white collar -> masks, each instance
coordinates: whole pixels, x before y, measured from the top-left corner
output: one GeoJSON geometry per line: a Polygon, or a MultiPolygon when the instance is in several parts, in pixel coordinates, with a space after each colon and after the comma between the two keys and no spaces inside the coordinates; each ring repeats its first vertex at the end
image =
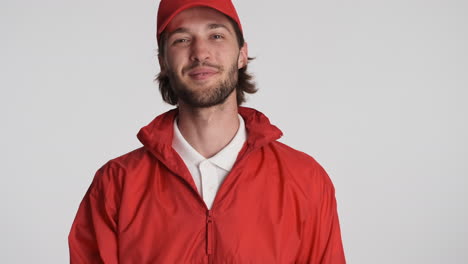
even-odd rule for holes
{"type": "Polygon", "coordinates": [[[239,120],[239,126],[238,130],[232,140],[225,147],[212,157],[208,159],[205,158],[192,147],[185,139],[181,133],[178,127],[177,122],[177,117],[174,121],[174,135],[173,139],[172,146],[176,151],[182,158],[186,163],[188,162],[196,165],[197,167],[203,160],[208,160],[219,167],[227,171],[231,170],[236,160],[240,150],[241,150],[247,138],[247,135],[243,118],[238,114],[239,120]]]}

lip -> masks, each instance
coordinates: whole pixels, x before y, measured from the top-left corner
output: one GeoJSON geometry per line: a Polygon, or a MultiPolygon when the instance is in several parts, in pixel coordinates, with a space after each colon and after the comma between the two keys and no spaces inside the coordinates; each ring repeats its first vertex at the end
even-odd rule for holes
{"type": "Polygon", "coordinates": [[[193,79],[196,80],[205,80],[209,78],[218,73],[218,71],[212,68],[202,67],[198,67],[200,68],[196,68],[188,72],[188,76],[193,79]]]}

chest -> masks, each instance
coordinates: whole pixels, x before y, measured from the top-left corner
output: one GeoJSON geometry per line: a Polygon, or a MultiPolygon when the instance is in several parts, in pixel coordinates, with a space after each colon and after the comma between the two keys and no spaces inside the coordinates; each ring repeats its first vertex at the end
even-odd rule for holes
{"type": "Polygon", "coordinates": [[[300,244],[302,219],[305,213],[304,198],[294,185],[287,182],[280,171],[247,168],[243,170],[238,170],[229,175],[221,186],[214,200],[213,207],[209,210],[198,192],[183,178],[163,168],[146,171],[146,175],[138,177],[146,179],[135,186],[128,184],[123,190],[119,214],[119,252],[122,263],[293,263],[300,244]]]}

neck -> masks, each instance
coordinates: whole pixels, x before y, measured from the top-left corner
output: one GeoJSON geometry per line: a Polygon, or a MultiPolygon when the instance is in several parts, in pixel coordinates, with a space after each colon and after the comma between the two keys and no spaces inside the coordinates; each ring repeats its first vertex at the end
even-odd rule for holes
{"type": "MultiPolygon", "coordinates": [[[[187,105],[182,102],[179,103],[178,127],[181,133],[190,145],[205,158],[209,158],[213,156],[225,147],[232,140],[239,128],[238,109],[236,100],[229,100],[229,97],[224,104],[206,108],[194,108],[187,105]]],[[[230,97],[236,95],[234,92],[230,97]]]]}

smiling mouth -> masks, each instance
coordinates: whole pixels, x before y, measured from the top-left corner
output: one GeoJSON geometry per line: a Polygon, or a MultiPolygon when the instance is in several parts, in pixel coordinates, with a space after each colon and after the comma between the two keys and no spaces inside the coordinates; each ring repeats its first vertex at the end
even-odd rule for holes
{"type": "Polygon", "coordinates": [[[205,80],[210,78],[218,73],[219,72],[213,69],[203,68],[201,69],[195,69],[189,72],[188,75],[191,79],[198,80],[205,80]]]}

